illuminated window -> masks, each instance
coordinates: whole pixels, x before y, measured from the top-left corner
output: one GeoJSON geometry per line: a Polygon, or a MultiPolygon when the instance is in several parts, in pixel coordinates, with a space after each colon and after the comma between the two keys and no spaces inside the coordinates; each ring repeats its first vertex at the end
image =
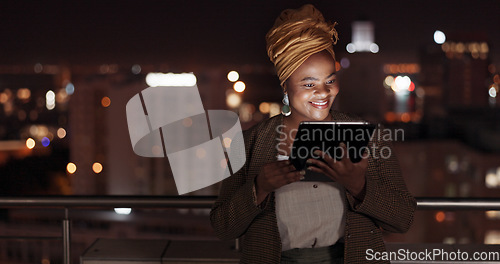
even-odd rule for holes
{"type": "Polygon", "coordinates": [[[500,211],[496,211],[492,210],[490,211],[486,211],[485,214],[488,219],[495,220],[500,220],[500,211]]]}
{"type": "Polygon", "coordinates": [[[132,211],[132,209],[130,208],[114,208],[115,213],[121,215],[129,215],[132,211]]]}
{"type": "Polygon", "coordinates": [[[378,53],[379,47],[374,41],[374,26],[372,22],[368,21],[357,21],[352,23],[352,43],[350,43],[346,46],[346,50],[350,53],[359,52],[367,52],[378,53]]]}
{"type": "Polygon", "coordinates": [[[490,230],[485,233],[484,245],[485,244],[500,244],[500,230],[490,230]]]}
{"type": "Polygon", "coordinates": [[[486,187],[491,188],[498,188],[500,184],[500,166],[499,168],[493,169],[488,170],[488,171],[485,177],[485,183],[486,187]]]}
{"type": "Polygon", "coordinates": [[[146,82],[149,86],[153,87],[160,86],[194,86],[197,82],[196,76],[192,73],[183,73],[179,74],[169,73],[156,73],[152,72],[147,74],[146,78],[146,82]]]}

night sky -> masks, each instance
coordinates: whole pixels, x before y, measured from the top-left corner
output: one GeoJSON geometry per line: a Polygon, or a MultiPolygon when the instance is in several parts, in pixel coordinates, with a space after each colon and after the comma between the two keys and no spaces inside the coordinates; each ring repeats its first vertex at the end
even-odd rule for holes
{"type": "MultiPolygon", "coordinates": [[[[202,65],[220,64],[270,63],[266,55],[264,36],[282,9],[299,7],[308,1],[265,1],[261,0],[245,1],[115,1],[14,1],[0,1],[0,64],[61,63],[89,64],[102,63],[138,63],[159,62],[178,63],[183,62],[198,63],[202,65]]],[[[420,46],[433,44],[433,33],[437,28],[448,34],[459,32],[485,36],[489,41],[493,60],[498,66],[500,59],[500,0],[437,1],[433,0],[407,1],[398,0],[382,1],[359,1],[312,1],[330,22],[337,21],[340,40],[335,50],[339,53],[345,53],[345,45],[351,41],[351,22],[360,19],[368,19],[375,23],[375,37],[381,53],[388,55],[396,62],[417,62],[417,51],[420,46]]]]}

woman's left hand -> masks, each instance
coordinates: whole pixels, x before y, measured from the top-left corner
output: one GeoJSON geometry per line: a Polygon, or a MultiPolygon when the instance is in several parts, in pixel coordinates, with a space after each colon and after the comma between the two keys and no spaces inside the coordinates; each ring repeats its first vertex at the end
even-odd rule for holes
{"type": "Polygon", "coordinates": [[[356,163],[352,163],[348,156],[348,152],[345,144],[341,143],[340,146],[343,150],[343,154],[340,160],[333,158],[327,153],[317,150],[313,151],[315,155],[323,158],[324,162],[317,159],[308,159],[307,162],[309,165],[308,170],[322,173],[329,177],[333,180],[343,185],[350,194],[360,201],[364,200],[366,178],[365,177],[365,173],[368,166],[368,157],[366,153],[360,161],[356,163]]]}

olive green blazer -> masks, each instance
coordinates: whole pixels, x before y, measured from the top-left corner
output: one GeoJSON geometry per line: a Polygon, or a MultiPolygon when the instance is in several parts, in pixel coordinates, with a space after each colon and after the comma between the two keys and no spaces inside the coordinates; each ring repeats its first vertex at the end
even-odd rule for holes
{"type": "MultiPolygon", "coordinates": [[[[254,178],[259,174],[261,167],[265,164],[276,160],[279,135],[276,128],[283,123],[283,115],[277,115],[258,124],[243,132],[246,155],[246,163],[239,171],[222,182],[220,193],[212,208],[210,215],[211,223],[218,237],[224,240],[235,239],[243,236],[241,258],[240,263],[262,264],[266,263],[275,264],[280,263],[281,251],[281,241],[276,218],[274,196],[274,192],[269,195],[267,205],[262,209],[255,205],[253,198],[253,190],[254,178]]],[[[366,176],[366,192],[364,200],[358,204],[350,194],[346,191],[346,222],[344,239],[345,243],[344,258],[345,263],[366,263],[366,250],[371,249],[375,252],[382,252],[386,251],[382,236],[382,230],[393,232],[406,232],[411,225],[416,207],[416,201],[408,191],[403,179],[397,159],[392,151],[391,157],[384,159],[377,159],[370,155],[366,176]]],[[[381,128],[382,137],[374,137],[371,142],[377,145],[379,150],[385,146],[392,148],[390,141],[384,141],[384,132],[381,128]]],[[[332,111],[333,118],[337,121],[360,121],[343,113],[332,111]]],[[[387,261],[371,261],[368,263],[390,263],[387,261]]]]}

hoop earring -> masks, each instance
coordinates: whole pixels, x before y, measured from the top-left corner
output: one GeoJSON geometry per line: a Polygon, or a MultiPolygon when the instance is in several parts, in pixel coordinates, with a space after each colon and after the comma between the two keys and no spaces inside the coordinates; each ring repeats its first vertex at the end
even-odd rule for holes
{"type": "Polygon", "coordinates": [[[282,101],[283,105],[281,110],[281,114],[285,116],[289,116],[291,113],[291,109],[289,105],[289,101],[287,93],[285,93],[283,98],[282,101]]]}

